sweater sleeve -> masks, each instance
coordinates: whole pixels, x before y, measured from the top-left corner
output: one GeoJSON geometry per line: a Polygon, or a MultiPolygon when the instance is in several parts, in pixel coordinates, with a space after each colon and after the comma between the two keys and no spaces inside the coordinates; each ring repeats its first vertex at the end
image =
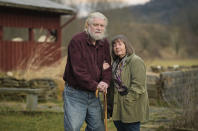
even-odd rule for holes
{"type": "Polygon", "coordinates": [[[138,94],[143,94],[146,90],[146,68],[144,63],[143,60],[138,57],[139,58],[134,58],[136,59],[132,61],[131,64],[131,73],[132,77],[131,86],[133,87],[129,88],[138,94]]]}
{"type": "MultiPolygon", "coordinates": [[[[111,66],[107,69],[102,71],[102,81],[106,82],[109,86],[110,84],[110,83],[112,76],[112,70],[111,66]]],[[[105,60],[110,66],[111,64],[111,60],[110,51],[109,44],[110,43],[106,42],[105,51],[105,60]]]]}

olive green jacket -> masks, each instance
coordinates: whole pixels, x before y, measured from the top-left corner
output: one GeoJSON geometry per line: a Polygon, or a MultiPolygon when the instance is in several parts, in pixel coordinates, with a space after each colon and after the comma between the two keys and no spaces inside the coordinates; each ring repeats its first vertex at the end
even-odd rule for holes
{"type": "MultiPolygon", "coordinates": [[[[109,88],[113,89],[114,94],[113,105],[113,110],[112,119],[115,120],[120,120],[125,123],[128,123],[140,121],[144,121],[148,120],[149,116],[149,103],[147,91],[146,82],[146,68],[144,62],[141,58],[134,54],[126,57],[125,65],[123,67],[121,75],[121,79],[123,84],[124,85],[128,88],[129,92],[127,95],[122,96],[118,93],[117,88],[114,88],[113,85],[109,88]]],[[[114,64],[118,64],[114,62],[113,66],[116,66],[114,64]]]]}

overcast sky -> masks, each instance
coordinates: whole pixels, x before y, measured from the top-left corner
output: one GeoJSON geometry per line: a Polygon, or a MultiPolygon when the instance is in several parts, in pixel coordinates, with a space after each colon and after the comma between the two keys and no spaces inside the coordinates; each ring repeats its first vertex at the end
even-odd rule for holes
{"type": "MultiPolygon", "coordinates": [[[[151,0],[106,0],[109,1],[115,2],[120,1],[125,2],[131,5],[142,4],[146,3],[147,2],[151,0]]],[[[69,2],[70,4],[70,1],[72,1],[72,3],[76,3],[83,2],[83,3],[90,2],[94,2],[91,0],[62,0],[63,1],[66,3],[69,2]]]]}
{"type": "Polygon", "coordinates": [[[147,2],[151,0],[123,0],[125,1],[131,5],[142,4],[146,3],[147,2]]]}
{"type": "MultiPolygon", "coordinates": [[[[91,11],[86,7],[86,3],[89,3],[89,1],[92,2],[92,0],[72,0],[73,5],[74,4],[77,3],[75,4],[79,5],[79,12],[78,17],[83,17],[87,16],[87,14],[91,11]]],[[[151,1],[149,0],[107,0],[109,1],[113,1],[111,2],[117,1],[121,1],[125,3],[124,5],[127,6],[141,4],[146,4],[144,3],[151,1]]],[[[70,2],[70,0],[63,0],[65,4],[69,4],[66,2],[70,2]]],[[[123,5],[119,5],[122,6],[123,8],[123,5]]]]}

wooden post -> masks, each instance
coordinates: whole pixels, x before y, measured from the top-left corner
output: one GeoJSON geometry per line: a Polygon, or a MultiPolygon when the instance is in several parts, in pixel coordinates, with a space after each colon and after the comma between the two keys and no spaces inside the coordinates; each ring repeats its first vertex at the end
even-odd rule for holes
{"type": "Polygon", "coordinates": [[[36,110],[38,102],[38,95],[36,94],[27,94],[27,99],[26,97],[27,106],[26,108],[28,111],[32,111],[36,110]]]}
{"type": "Polygon", "coordinates": [[[32,42],[34,41],[34,33],[32,28],[29,28],[29,41],[32,42]]]}
{"type": "Polygon", "coordinates": [[[0,24],[0,41],[3,40],[3,28],[0,24]]]}
{"type": "Polygon", "coordinates": [[[56,41],[60,46],[61,44],[62,39],[61,32],[61,28],[60,27],[56,30],[57,32],[56,41]]]}

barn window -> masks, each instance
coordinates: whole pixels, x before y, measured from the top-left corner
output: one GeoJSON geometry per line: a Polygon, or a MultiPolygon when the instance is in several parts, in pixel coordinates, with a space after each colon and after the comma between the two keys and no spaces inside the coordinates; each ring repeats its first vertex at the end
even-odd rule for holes
{"type": "Polygon", "coordinates": [[[24,28],[12,27],[3,27],[3,40],[8,41],[13,41],[17,42],[28,41],[28,28],[24,28]]]}
{"type": "Polygon", "coordinates": [[[39,42],[45,42],[49,43],[56,42],[57,38],[57,33],[56,32],[58,31],[54,30],[50,30],[41,28],[38,28],[34,29],[34,41],[39,42]]]}

